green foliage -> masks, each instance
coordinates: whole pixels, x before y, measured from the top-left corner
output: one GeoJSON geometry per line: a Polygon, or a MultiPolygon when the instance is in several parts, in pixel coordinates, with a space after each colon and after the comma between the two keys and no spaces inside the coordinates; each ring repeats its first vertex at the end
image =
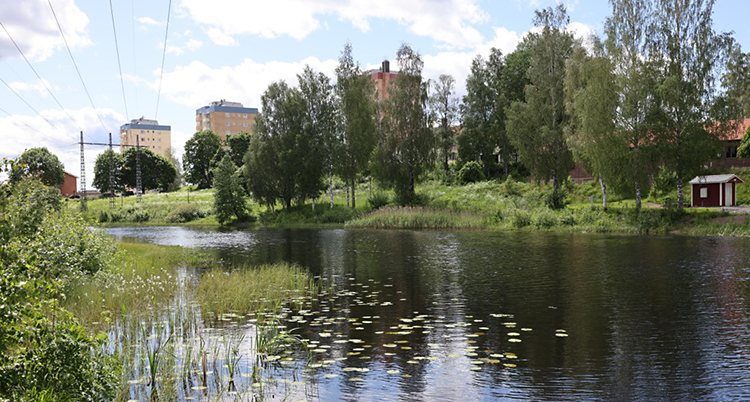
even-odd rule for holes
{"type": "Polygon", "coordinates": [[[334,208],[330,208],[327,204],[319,205],[313,210],[308,204],[277,211],[270,211],[260,214],[259,219],[260,223],[264,225],[272,225],[284,227],[304,225],[327,224],[342,224],[352,219],[355,215],[355,211],[343,205],[334,204],[334,208]]]}
{"type": "Polygon", "coordinates": [[[428,99],[427,92],[427,85],[422,78],[423,62],[420,55],[404,43],[397,53],[398,57],[399,72],[389,91],[389,97],[384,101],[381,137],[378,148],[376,148],[373,168],[376,176],[381,182],[393,188],[396,194],[396,201],[403,205],[410,205],[414,202],[415,185],[421,173],[429,168],[434,159],[433,155],[435,142],[434,135],[425,106],[428,99]]]}
{"type": "Polygon", "coordinates": [[[122,154],[107,150],[97,156],[94,169],[94,179],[92,185],[102,193],[110,193],[116,191],[124,191],[123,169],[124,159],[122,154]],[[110,164],[111,162],[113,172],[112,189],[110,189],[110,164]]]}
{"type": "Polygon", "coordinates": [[[246,132],[242,132],[231,136],[226,139],[226,143],[229,147],[229,153],[234,164],[240,168],[243,164],[243,160],[246,153],[250,145],[251,138],[252,138],[250,134],[246,132]]]}
{"type": "Polygon", "coordinates": [[[482,163],[477,161],[469,161],[462,166],[458,173],[458,177],[463,184],[472,183],[485,180],[485,176],[482,167],[482,163]]]}
{"type": "Polygon", "coordinates": [[[193,203],[191,204],[181,204],[174,208],[169,214],[166,219],[167,222],[174,223],[183,223],[188,222],[205,217],[206,213],[200,208],[198,204],[193,203]]]}
{"type": "Polygon", "coordinates": [[[221,140],[219,136],[210,130],[197,132],[185,143],[185,152],[183,158],[183,168],[186,180],[190,183],[197,184],[199,189],[209,188],[212,182],[211,170],[212,168],[212,160],[217,151],[221,149],[221,140]]]}
{"type": "Polygon", "coordinates": [[[46,148],[32,148],[25,151],[15,162],[16,168],[11,171],[9,177],[11,182],[15,183],[24,177],[35,177],[40,179],[44,184],[54,187],[62,187],[64,180],[64,167],[57,157],[49,152],[46,148]]]}
{"type": "Polygon", "coordinates": [[[376,210],[387,205],[390,201],[390,198],[386,192],[382,191],[375,191],[368,199],[368,205],[372,210],[376,210]]]}
{"type": "Polygon", "coordinates": [[[137,162],[140,158],[141,172],[141,184],[143,191],[154,189],[161,189],[165,190],[172,186],[177,176],[177,170],[170,160],[147,149],[143,148],[139,150],[135,148],[127,148],[122,155],[122,184],[127,187],[133,189],[137,188],[137,162]]]}
{"type": "Polygon", "coordinates": [[[526,38],[530,60],[530,67],[527,74],[531,84],[526,86],[525,101],[517,101],[512,103],[507,111],[508,117],[507,127],[510,140],[517,150],[520,160],[531,172],[536,180],[553,180],[553,191],[558,191],[558,186],[567,176],[573,165],[572,155],[566,144],[564,133],[568,124],[569,116],[565,111],[564,93],[565,64],[573,48],[573,36],[563,30],[569,20],[563,5],[554,9],[550,8],[536,12],[535,25],[541,29],[541,33],[532,33],[526,38]]]}
{"type": "Polygon", "coordinates": [[[351,45],[347,44],[342,52],[336,72],[337,80],[335,90],[338,103],[338,114],[333,110],[329,110],[327,101],[319,102],[324,116],[328,119],[337,118],[341,121],[337,130],[339,133],[335,143],[331,148],[335,157],[331,162],[335,164],[336,173],[349,185],[352,193],[352,209],[356,208],[356,188],[355,181],[367,168],[374,149],[377,143],[376,106],[373,95],[373,86],[370,77],[362,72],[353,59],[351,45]]]}
{"type": "Polygon", "coordinates": [[[456,142],[456,133],[453,128],[458,116],[458,101],[455,91],[455,80],[451,75],[441,74],[438,79],[432,84],[433,90],[429,102],[431,112],[437,120],[439,125],[436,129],[436,136],[438,141],[439,155],[442,165],[443,173],[447,175],[449,172],[449,163],[450,155],[456,142]]]}
{"type": "Polygon", "coordinates": [[[483,216],[421,207],[385,207],[346,223],[348,227],[360,227],[386,229],[461,229],[480,228],[486,226],[486,220],[483,216]]]}
{"type": "Polygon", "coordinates": [[[244,192],[237,174],[237,169],[229,154],[226,154],[215,169],[213,174],[214,200],[214,212],[219,223],[223,224],[234,218],[238,220],[244,220],[247,216],[247,206],[244,197],[244,192]]]}
{"type": "Polygon", "coordinates": [[[737,151],[737,156],[741,158],[750,158],[750,125],[749,124],[743,136],[739,147],[737,151]]]}
{"type": "Polygon", "coordinates": [[[245,176],[248,180],[248,187],[254,199],[267,206],[274,206],[278,200],[289,210],[293,200],[302,201],[311,197],[317,197],[324,185],[322,178],[324,166],[322,131],[311,121],[305,110],[306,100],[300,91],[290,87],[283,81],[271,84],[261,98],[263,112],[256,117],[256,135],[252,138],[249,150],[245,157],[245,176]]]}

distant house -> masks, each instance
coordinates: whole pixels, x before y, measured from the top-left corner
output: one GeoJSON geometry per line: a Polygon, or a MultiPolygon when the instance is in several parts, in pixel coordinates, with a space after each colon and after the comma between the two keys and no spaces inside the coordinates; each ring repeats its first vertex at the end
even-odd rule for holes
{"type": "Polygon", "coordinates": [[[71,174],[67,172],[64,172],[64,180],[63,184],[60,188],[61,194],[66,197],[69,196],[77,194],[77,176],[71,174]]]}
{"type": "Polygon", "coordinates": [[[697,176],[690,181],[692,188],[692,207],[709,207],[736,206],[736,185],[743,182],[739,177],[733,174],[697,176]]]}

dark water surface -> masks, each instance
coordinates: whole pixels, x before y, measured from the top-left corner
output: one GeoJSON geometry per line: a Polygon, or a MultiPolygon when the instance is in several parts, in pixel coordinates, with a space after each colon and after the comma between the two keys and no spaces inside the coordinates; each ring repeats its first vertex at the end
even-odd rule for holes
{"type": "MultiPolygon", "coordinates": [[[[357,338],[370,347],[351,355],[357,344],[335,343],[344,355],[328,373],[337,373],[336,377],[317,376],[316,398],[323,400],[458,401],[467,400],[648,400],[681,401],[750,400],[750,328],[749,313],[750,239],[630,236],[499,232],[434,232],[334,230],[214,231],[180,227],[107,228],[116,238],[212,249],[224,260],[252,264],[285,261],[301,264],[326,282],[352,292],[341,296],[328,314],[344,317],[333,337],[357,338]],[[346,371],[345,367],[355,367],[363,371],[346,371]]],[[[298,325],[307,338],[332,343],[331,339],[316,338],[321,328],[310,326],[311,320],[298,325]]]]}

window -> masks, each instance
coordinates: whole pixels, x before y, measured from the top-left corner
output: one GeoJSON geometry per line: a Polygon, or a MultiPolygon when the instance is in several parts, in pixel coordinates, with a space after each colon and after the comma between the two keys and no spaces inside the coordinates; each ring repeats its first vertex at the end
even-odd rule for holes
{"type": "Polygon", "coordinates": [[[247,119],[248,115],[247,114],[243,114],[243,118],[247,119]]]}
{"type": "Polygon", "coordinates": [[[708,188],[706,187],[701,187],[700,190],[700,198],[708,198],[708,188]]]}
{"type": "Polygon", "coordinates": [[[248,127],[248,123],[243,123],[243,127],[248,127]]]}
{"type": "Polygon", "coordinates": [[[228,117],[226,118],[230,117],[230,113],[225,113],[225,117],[228,117]]]}
{"type": "Polygon", "coordinates": [[[230,126],[230,122],[226,121],[228,122],[225,122],[225,126],[229,127],[230,126]]]}

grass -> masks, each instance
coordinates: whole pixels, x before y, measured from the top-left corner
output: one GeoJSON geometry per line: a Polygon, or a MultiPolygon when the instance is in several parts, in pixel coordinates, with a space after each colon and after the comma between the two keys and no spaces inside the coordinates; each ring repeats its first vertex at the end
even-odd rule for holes
{"type": "Polygon", "coordinates": [[[203,311],[215,313],[218,317],[223,314],[245,314],[268,310],[275,310],[281,303],[290,299],[304,296],[308,292],[315,292],[317,287],[307,271],[298,266],[284,263],[254,267],[241,267],[229,271],[219,268],[214,268],[205,272],[202,276],[196,288],[196,297],[203,311]]]}
{"type": "Polygon", "coordinates": [[[487,218],[480,215],[463,212],[457,212],[421,207],[384,207],[362,217],[347,222],[346,227],[388,229],[475,229],[487,227],[487,218]]]}
{"type": "Polygon", "coordinates": [[[92,276],[81,276],[76,278],[68,285],[63,305],[77,317],[88,328],[100,328],[122,315],[149,311],[171,300],[177,289],[177,282],[175,270],[178,266],[205,261],[206,256],[192,250],[174,246],[163,246],[148,244],[140,244],[118,243],[119,251],[111,266],[92,276]]]}

